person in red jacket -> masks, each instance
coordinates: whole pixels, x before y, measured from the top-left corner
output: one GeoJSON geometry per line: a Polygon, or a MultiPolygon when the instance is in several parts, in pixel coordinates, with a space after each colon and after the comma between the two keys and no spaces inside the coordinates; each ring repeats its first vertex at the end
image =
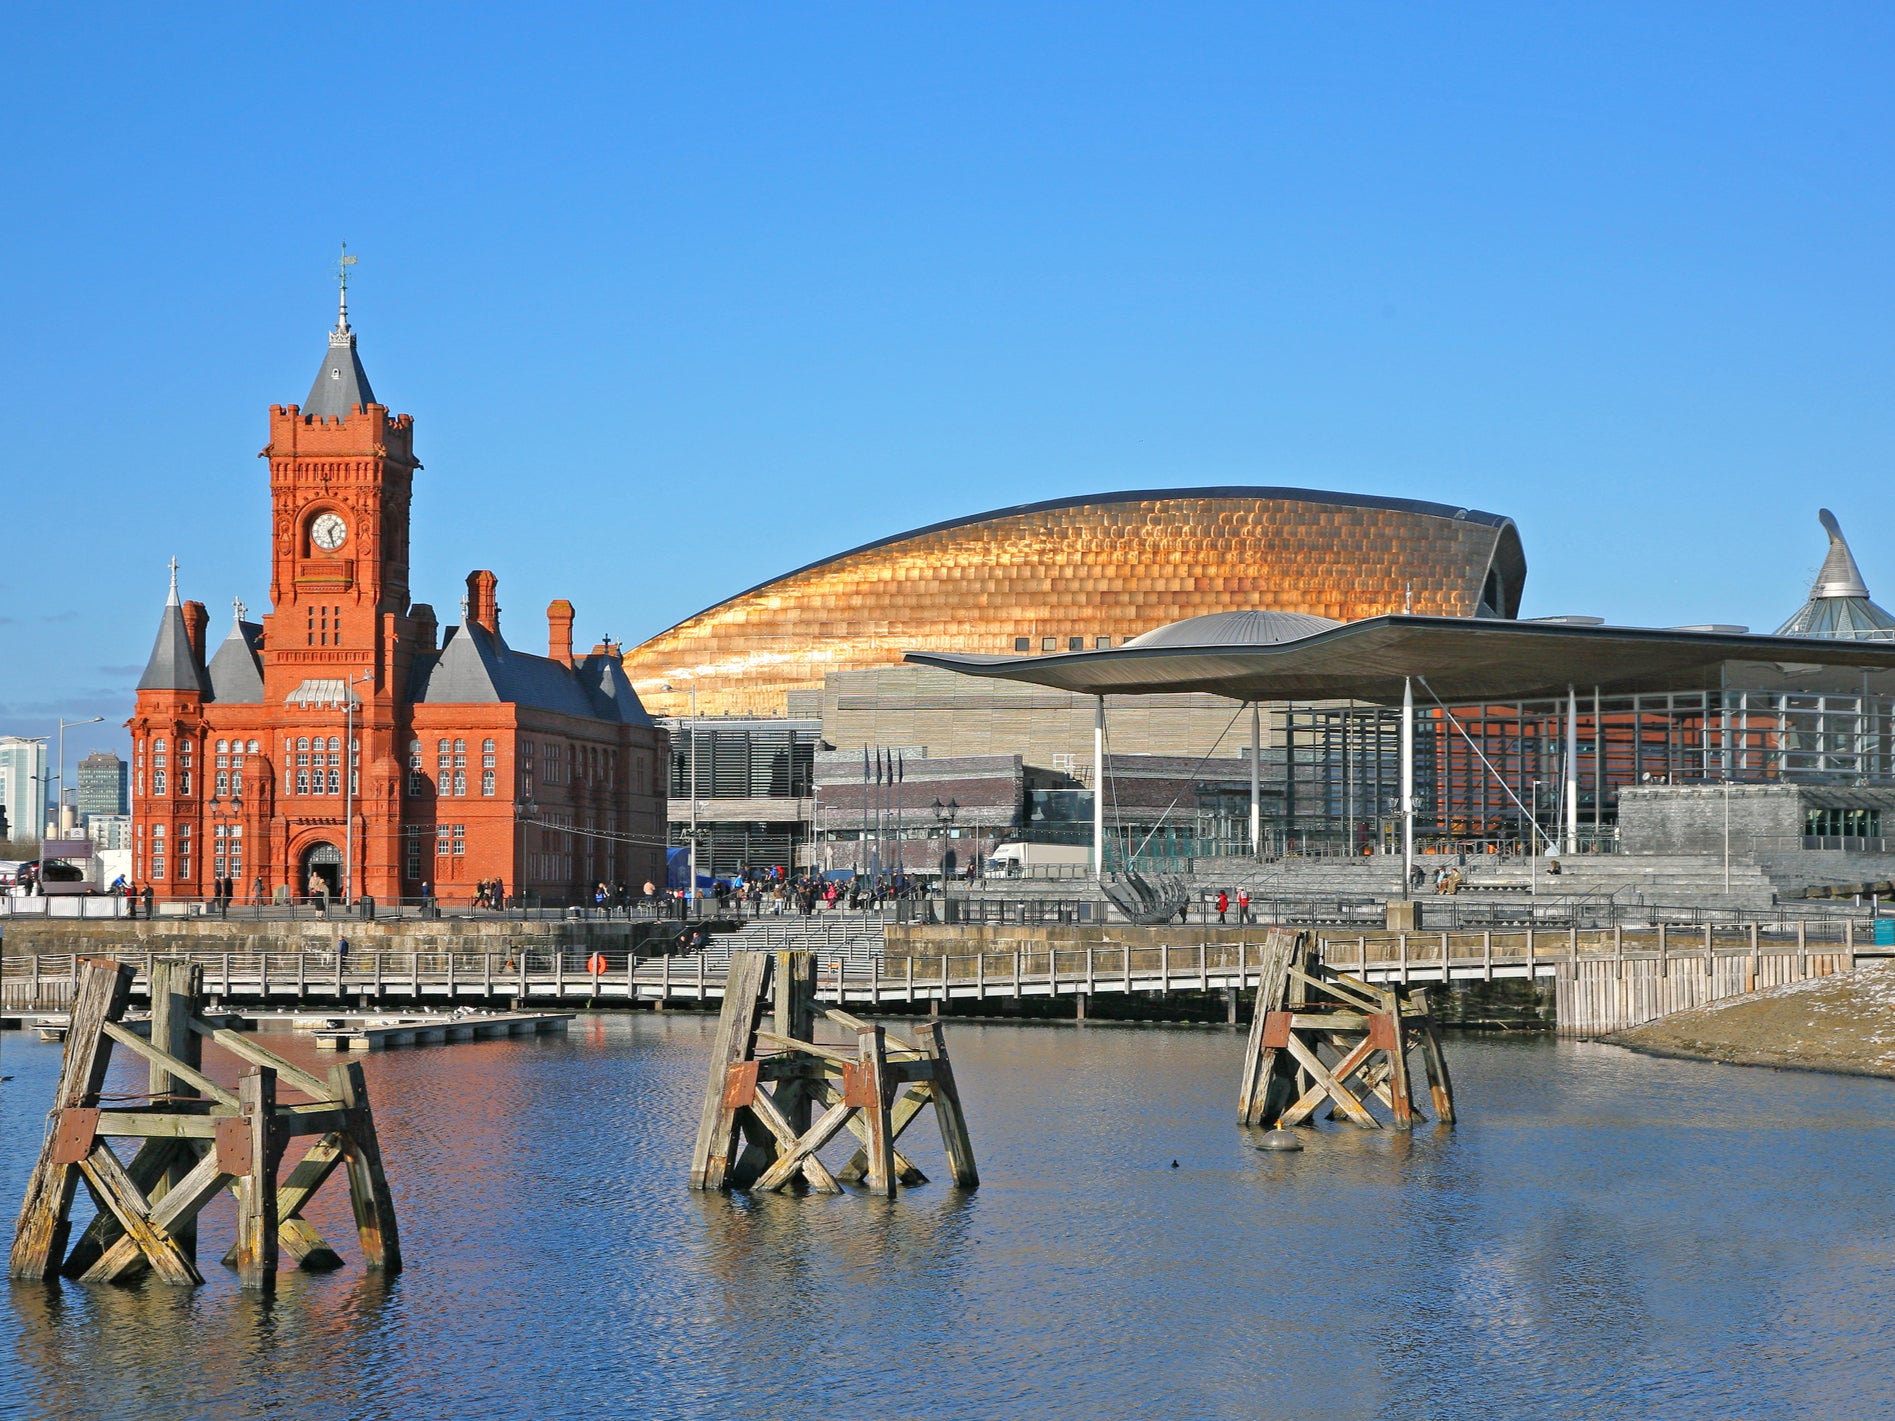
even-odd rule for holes
{"type": "Polygon", "coordinates": [[[1217,897],[1216,904],[1219,924],[1226,923],[1226,916],[1229,905],[1229,897],[1227,891],[1220,890],[1217,897]]]}

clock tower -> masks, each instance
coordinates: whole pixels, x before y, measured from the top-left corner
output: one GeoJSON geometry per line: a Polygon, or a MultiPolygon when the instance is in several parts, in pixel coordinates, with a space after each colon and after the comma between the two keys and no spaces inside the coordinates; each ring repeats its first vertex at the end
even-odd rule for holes
{"type": "Polygon", "coordinates": [[[337,320],[306,403],[269,409],[270,611],[254,623],[241,603],[213,655],[204,605],[181,600],[175,577],[128,727],[132,735],[133,878],[159,898],[282,903],[337,898],[365,911],[402,900],[448,904],[468,912],[479,902],[590,903],[600,882],[637,884],[664,877],[666,735],[642,709],[609,640],[575,656],[570,603],[550,606],[545,657],[509,645],[502,636],[494,572],[472,572],[460,625],[440,628],[429,605],[410,602],[410,517],[416,470],[411,416],[393,414],[373,394],[347,314],[347,253],[337,320]]]}
{"type": "Polygon", "coordinates": [[[413,457],[412,416],[394,415],[377,402],[362,364],[347,314],[347,269],[344,265],[337,326],[329,334],[326,355],[304,406],[272,406],[269,444],[261,453],[269,461],[272,501],[271,613],[263,619],[274,700],[310,679],[355,678],[371,672],[379,690],[406,672],[409,604],[409,536],[413,475],[420,466],[413,457]]]}

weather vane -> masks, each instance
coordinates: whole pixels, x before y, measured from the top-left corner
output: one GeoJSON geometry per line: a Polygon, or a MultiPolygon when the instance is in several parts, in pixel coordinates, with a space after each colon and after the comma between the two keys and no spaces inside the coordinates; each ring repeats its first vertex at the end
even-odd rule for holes
{"type": "Polygon", "coordinates": [[[358,258],[348,252],[346,241],[341,243],[341,254],[335,268],[339,284],[339,313],[338,324],[331,343],[347,343],[349,336],[347,313],[347,292],[351,268],[356,264],[358,258]]]}

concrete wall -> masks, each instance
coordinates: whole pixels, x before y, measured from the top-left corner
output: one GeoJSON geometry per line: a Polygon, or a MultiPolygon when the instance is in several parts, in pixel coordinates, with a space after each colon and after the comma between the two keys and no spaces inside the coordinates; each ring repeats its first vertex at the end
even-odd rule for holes
{"type": "Polygon", "coordinates": [[[1783,852],[1800,848],[1805,812],[1802,790],[1790,785],[1665,786],[1626,787],[1619,791],[1619,830],[1621,851],[1627,854],[1699,854],[1721,856],[1724,851],[1727,795],[1731,852],[1746,859],[1755,853],[1783,852]]]}
{"type": "Polygon", "coordinates": [[[624,951],[639,945],[655,926],[650,922],[556,920],[519,922],[462,920],[365,922],[344,920],[256,921],[202,919],[110,920],[11,918],[5,921],[4,950],[9,957],[37,954],[101,955],[178,952],[283,953],[332,951],[343,936],[355,952],[505,952],[510,945],[523,945],[534,951],[569,949],[624,951]]]}

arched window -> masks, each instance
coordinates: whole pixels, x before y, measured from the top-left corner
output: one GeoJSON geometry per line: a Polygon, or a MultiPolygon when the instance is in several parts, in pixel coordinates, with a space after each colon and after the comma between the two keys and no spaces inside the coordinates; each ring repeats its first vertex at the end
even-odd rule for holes
{"type": "Polygon", "coordinates": [[[247,753],[253,755],[259,753],[259,741],[252,739],[247,742],[247,753]]]}
{"type": "Polygon", "coordinates": [[[223,754],[227,753],[227,740],[220,739],[216,743],[215,749],[216,753],[223,754]]]}
{"type": "Polygon", "coordinates": [[[494,739],[488,738],[482,741],[482,766],[488,768],[493,768],[496,763],[496,743],[494,739]]]}
{"type": "Polygon", "coordinates": [[[298,737],[295,748],[299,751],[307,751],[309,746],[307,737],[298,737]]]}
{"type": "Polygon", "coordinates": [[[495,793],[495,771],[491,769],[483,769],[481,773],[481,792],[483,796],[492,797],[495,793]]]}
{"type": "Polygon", "coordinates": [[[423,766],[423,750],[422,743],[418,738],[410,741],[408,757],[407,792],[410,798],[421,796],[424,781],[423,766]]]}
{"type": "Polygon", "coordinates": [[[338,752],[341,748],[340,738],[332,736],[328,741],[328,750],[331,752],[338,752]]]}
{"type": "Polygon", "coordinates": [[[167,741],[162,737],[155,740],[153,746],[154,751],[162,753],[167,749],[167,741]]]}

